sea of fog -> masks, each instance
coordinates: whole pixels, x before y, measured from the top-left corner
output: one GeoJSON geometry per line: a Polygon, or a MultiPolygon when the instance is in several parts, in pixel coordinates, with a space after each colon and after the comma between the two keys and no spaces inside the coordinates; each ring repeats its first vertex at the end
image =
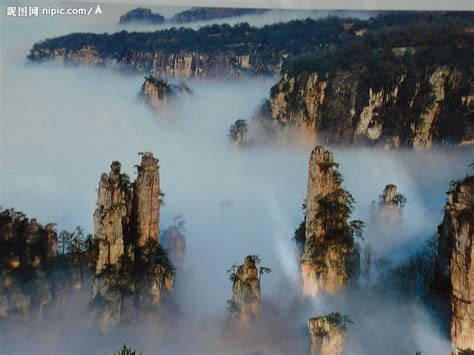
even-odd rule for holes
{"type": "MultiPolygon", "coordinates": [[[[120,160],[123,169],[133,180],[139,152],[152,151],[160,161],[160,176],[166,204],[162,209],[161,230],[170,225],[174,216],[180,214],[185,217],[188,252],[175,297],[186,321],[176,332],[176,337],[158,344],[148,328],[145,339],[124,336],[92,343],[84,326],[83,311],[88,295],[73,301],[66,311],[57,313],[48,327],[30,328],[26,330],[29,341],[17,342],[19,335],[8,331],[0,334],[0,343],[7,354],[37,353],[42,354],[74,354],[89,346],[88,353],[102,354],[117,348],[126,340],[145,354],[194,354],[231,353],[218,342],[225,316],[226,301],[231,295],[231,285],[225,271],[235,262],[241,262],[247,254],[258,254],[274,272],[263,279],[263,295],[278,306],[294,293],[298,273],[291,237],[303,217],[301,206],[306,194],[308,161],[311,147],[267,146],[239,149],[228,143],[227,130],[236,119],[249,119],[278,78],[245,78],[229,80],[186,80],[194,94],[182,97],[159,112],[154,112],[137,99],[137,95],[143,81],[143,75],[126,75],[103,69],[65,67],[57,64],[25,65],[25,56],[33,43],[45,37],[77,31],[111,32],[117,29],[115,23],[123,8],[112,7],[103,22],[89,18],[2,19],[1,108],[1,186],[0,205],[5,208],[13,207],[42,223],[56,222],[58,230],[72,230],[77,224],[92,234],[92,219],[100,173],[109,171],[111,160],[120,160]]],[[[366,221],[365,242],[371,243],[379,254],[399,260],[423,243],[424,239],[434,233],[442,217],[442,210],[450,180],[461,178],[467,173],[472,151],[450,150],[434,150],[421,152],[359,149],[334,149],[335,158],[345,179],[344,185],[354,196],[356,203],[354,217],[366,221]],[[369,206],[389,183],[396,184],[409,201],[397,226],[382,228],[371,223],[369,206]]],[[[413,353],[418,349],[428,354],[444,354],[450,352],[447,337],[429,314],[417,306],[400,309],[391,303],[372,305],[362,313],[359,299],[348,299],[345,306],[348,311],[358,310],[354,331],[349,330],[347,354],[382,353],[413,353]]],[[[332,301],[314,303],[305,314],[292,314],[286,310],[281,317],[270,321],[263,335],[263,348],[246,349],[241,353],[296,354],[308,352],[308,335],[304,320],[321,312],[335,310],[332,301]]],[[[281,12],[254,18],[255,24],[269,23],[286,19],[281,12]]],[[[292,12],[284,16],[305,18],[309,14],[292,12]]]]}

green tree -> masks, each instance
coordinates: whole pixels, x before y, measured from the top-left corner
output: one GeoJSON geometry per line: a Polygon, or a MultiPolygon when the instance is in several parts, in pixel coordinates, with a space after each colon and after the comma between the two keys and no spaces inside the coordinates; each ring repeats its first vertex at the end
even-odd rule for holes
{"type": "Polygon", "coordinates": [[[121,349],[120,349],[113,354],[116,355],[137,355],[137,352],[133,349],[132,348],[127,346],[124,344],[121,349]]]}
{"type": "Polygon", "coordinates": [[[394,198],[394,201],[398,206],[401,211],[405,206],[407,203],[407,198],[401,193],[397,193],[394,198]]]}

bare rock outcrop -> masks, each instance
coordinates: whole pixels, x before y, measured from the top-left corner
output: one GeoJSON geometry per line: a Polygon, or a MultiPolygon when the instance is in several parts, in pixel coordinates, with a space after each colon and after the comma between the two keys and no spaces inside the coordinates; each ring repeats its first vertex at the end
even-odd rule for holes
{"type": "Polygon", "coordinates": [[[453,350],[474,348],[474,264],[471,262],[474,256],[472,241],[474,232],[474,176],[470,176],[461,181],[453,183],[444,210],[444,219],[438,228],[439,238],[439,251],[437,273],[437,279],[450,305],[451,313],[451,324],[450,328],[453,350]]]}
{"type": "MultiPolygon", "coordinates": [[[[321,291],[328,294],[333,294],[342,290],[346,285],[351,277],[358,274],[359,266],[359,258],[358,253],[354,247],[354,235],[360,235],[363,224],[361,221],[353,221],[349,223],[349,219],[354,203],[352,196],[341,187],[342,179],[337,169],[337,165],[334,161],[332,153],[321,146],[316,146],[310,156],[307,191],[305,225],[304,223],[304,246],[301,258],[301,267],[303,286],[303,296],[314,296],[321,291]]],[[[297,231],[298,235],[303,235],[303,225],[297,231]]]]}
{"type": "Polygon", "coordinates": [[[311,337],[311,355],[342,355],[343,353],[347,331],[347,322],[351,322],[346,316],[342,316],[338,313],[332,313],[324,316],[312,318],[308,320],[308,325],[311,337]]]}
{"type": "Polygon", "coordinates": [[[148,104],[154,109],[159,109],[165,106],[168,101],[176,97],[179,93],[185,93],[189,94],[193,91],[183,83],[178,85],[174,85],[170,84],[165,80],[160,79],[151,75],[146,77],[141,89],[139,96],[144,102],[148,104]]]}

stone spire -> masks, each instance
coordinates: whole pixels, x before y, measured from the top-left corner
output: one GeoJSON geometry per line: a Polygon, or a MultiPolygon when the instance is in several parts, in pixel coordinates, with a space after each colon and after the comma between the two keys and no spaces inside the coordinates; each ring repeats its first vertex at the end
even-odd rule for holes
{"type": "Polygon", "coordinates": [[[448,195],[443,222],[438,226],[439,240],[439,251],[437,273],[436,278],[445,294],[449,300],[451,308],[451,338],[454,352],[460,349],[474,349],[474,263],[470,262],[474,259],[474,250],[472,244],[474,229],[474,176],[470,176],[461,181],[454,184],[448,195]]]}
{"type": "Polygon", "coordinates": [[[304,296],[315,296],[319,290],[329,294],[333,294],[343,289],[350,277],[352,272],[358,269],[358,254],[353,246],[354,242],[349,228],[348,221],[351,211],[350,205],[352,198],[349,193],[341,188],[341,177],[337,169],[337,165],[333,160],[333,153],[318,145],[312,152],[309,163],[305,225],[305,236],[304,251],[301,261],[301,266],[304,296]]]}
{"type": "Polygon", "coordinates": [[[160,184],[158,159],[154,158],[152,153],[146,151],[142,156],[141,164],[137,168],[138,173],[133,190],[133,215],[134,231],[137,239],[137,246],[143,247],[149,239],[159,242],[160,197],[160,184]]]}
{"type": "Polygon", "coordinates": [[[342,355],[344,349],[346,333],[347,333],[346,324],[347,320],[338,313],[332,313],[325,316],[312,318],[308,320],[308,325],[311,337],[311,355],[342,355]]]}
{"type": "Polygon", "coordinates": [[[398,193],[397,192],[397,186],[393,184],[388,184],[385,188],[381,196],[380,196],[378,208],[379,212],[379,216],[384,217],[394,217],[400,215],[400,206],[397,200],[398,193]]]}
{"type": "Polygon", "coordinates": [[[237,267],[236,271],[232,275],[233,285],[232,290],[233,292],[231,302],[231,312],[229,316],[233,326],[241,326],[258,317],[261,310],[261,294],[259,274],[259,270],[256,264],[257,261],[254,256],[247,256],[243,264],[237,267]]]}
{"type": "Polygon", "coordinates": [[[121,164],[115,160],[111,165],[111,172],[108,174],[102,174],[100,178],[96,208],[94,215],[94,228],[95,238],[99,244],[99,253],[96,265],[96,272],[100,272],[105,264],[116,264],[124,253],[124,231],[126,231],[128,223],[127,218],[127,206],[129,203],[129,192],[128,179],[121,172],[121,164]]]}
{"type": "Polygon", "coordinates": [[[102,332],[107,332],[114,326],[121,322],[128,323],[132,322],[142,315],[151,319],[157,315],[155,311],[172,292],[174,280],[174,267],[169,259],[166,251],[159,243],[160,186],[158,160],[154,158],[152,153],[143,153],[141,164],[137,166],[138,174],[134,183],[130,184],[128,176],[120,172],[120,163],[113,161],[110,174],[102,174],[99,185],[97,206],[94,216],[95,237],[99,243],[99,253],[96,265],[96,275],[93,286],[93,316],[102,332]],[[119,266],[101,272],[107,264],[119,266]]]}

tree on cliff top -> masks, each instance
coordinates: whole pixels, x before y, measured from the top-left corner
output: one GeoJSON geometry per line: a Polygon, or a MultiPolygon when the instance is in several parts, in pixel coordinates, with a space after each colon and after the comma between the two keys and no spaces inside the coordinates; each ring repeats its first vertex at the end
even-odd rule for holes
{"type": "MultiPolygon", "coordinates": [[[[121,349],[114,353],[114,355],[135,355],[137,354],[135,350],[130,347],[129,347],[124,344],[121,349]]],[[[141,355],[141,353],[139,354],[141,355]]]]}
{"type": "Polygon", "coordinates": [[[248,134],[248,125],[247,121],[242,119],[239,119],[235,121],[235,122],[230,128],[228,134],[228,136],[232,142],[237,144],[240,145],[245,143],[247,132],[248,134]]]}
{"type": "Polygon", "coordinates": [[[316,218],[323,228],[325,240],[352,245],[354,241],[353,238],[357,237],[362,239],[362,233],[364,226],[364,222],[360,220],[354,220],[348,223],[347,222],[353,211],[355,202],[351,194],[347,191],[341,188],[323,197],[317,198],[318,206],[318,210],[316,214],[316,218]]]}
{"type": "MultiPolygon", "coordinates": [[[[263,274],[268,274],[272,272],[272,269],[268,267],[258,265],[261,263],[261,258],[257,255],[248,255],[245,260],[249,260],[257,267],[258,273],[258,277],[261,281],[263,274]]],[[[235,262],[231,267],[231,268],[227,270],[228,276],[229,274],[229,279],[233,282],[237,281],[239,278],[238,274],[239,270],[240,269],[244,267],[244,263],[243,265],[239,265],[235,262]]]]}

